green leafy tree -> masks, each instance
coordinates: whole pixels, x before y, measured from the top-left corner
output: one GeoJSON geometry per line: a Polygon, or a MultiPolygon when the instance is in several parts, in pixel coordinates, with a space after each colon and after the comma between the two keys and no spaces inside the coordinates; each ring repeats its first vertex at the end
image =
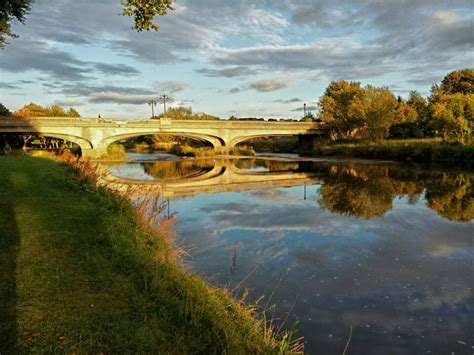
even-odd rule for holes
{"type": "Polygon", "coordinates": [[[411,91],[409,97],[407,101],[407,104],[416,111],[417,115],[417,120],[421,121],[425,120],[428,113],[428,105],[427,101],[421,94],[416,91],[411,91]]]}
{"type": "Polygon", "coordinates": [[[371,140],[375,141],[376,140],[382,139],[388,136],[389,129],[394,122],[395,110],[398,104],[396,97],[392,94],[388,88],[378,88],[369,86],[364,90],[365,112],[365,119],[367,132],[371,140]]]}
{"type": "Polygon", "coordinates": [[[66,112],[66,116],[69,117],[81,117],[81,116],[78,111],[73,108],[71,108],[66,112]]]}
{"type": "Polygon", "coordinates": [[[57,105],[53,105],[48,109],[46,109],[47,113],[48,116],[53,117],[66,117],[66,113],[63,108],[57,105]]]}
{"type": "Polygon", "coordinates": [[[354,135],[354,132],[363,125],[363,108],[361,105],[363,102],[363,90],[358,82],[349,82],[343,81],[332,81],[319,101],[320,111],[321,111],[320,118],[323,122],[330,124],[338,138],[347,139],[354,135]]]}
{"type": "MultiPolygon", "coordinates": [[[[194,113],[190,107],[172,107],[167,110],[166,116],[174,120],[218,120],[218,117],[203,113],[194,113]]],[[[154,117],[155,119],[159,119],[165,116],[163,113],[161,115],[154,117]]]]}
{"type": "Polygon", "coordinates": [[[33,0],[2,0],[0,3],[0,48],[4,47],[6,37],[16,37],[16,35],[11,32],[11,27],[10,25],[11,21],[15,20],[21,23],[24,23],[25,17],[28,12],[33,0]]]}
{"type": "Polygon", "coordinates": [[[8,108],[4,106],[4,105],[0,103],[0,117],[8,117],[12,115],[8,108]]]}
{"type": "Polygon", "coordinates": [[[166,15],[169,11],[173,10],[173,0],[128,0],[122,1],[123,9],[122,15],[126,16],[133,16],[134,20],[134,28],[139,32],[153,30],[157,31],[160,27],[153,21],[156,15],[162,16],[166,15]]]}
{"type": "Polygon", "coordinates": [[[472,139],[472,133],[474,129],[474,94],[469,94],[455,93],[457,94],[444,95],[439,98],[436,102],[431,105],[431,110],[432,124],[444,141],[449,142],[455,142],[463,144],[469,143],[472,139]]]}
{"type": "Polygon", "coordinates": [[[443,94],[455,94],[459,93],[466,94],[474,94],[474,69],[464,69],[462,70],[454,71],[445,76],[441,83],[440,88],[443,94]]]}

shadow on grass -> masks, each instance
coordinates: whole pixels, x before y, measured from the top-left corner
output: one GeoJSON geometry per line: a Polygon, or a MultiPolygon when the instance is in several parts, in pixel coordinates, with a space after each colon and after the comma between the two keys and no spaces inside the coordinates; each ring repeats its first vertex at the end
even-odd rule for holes
{"type": "MultiPolygon", "coordinates": [[[[12,190],[10,179],[8,172],[2,171],[0,174],[0,184],[3,185],[0,191],[3,191],[0,201],[0,354],[10,354],[15,353],[17,339],[16,318],[16,289],[17,257],[19,249],[19,234],[12,202],[12,197],[8,195],[12,190]]],[[[4,159],[13,159],[11,158],[1,158],[4,159]]]]}

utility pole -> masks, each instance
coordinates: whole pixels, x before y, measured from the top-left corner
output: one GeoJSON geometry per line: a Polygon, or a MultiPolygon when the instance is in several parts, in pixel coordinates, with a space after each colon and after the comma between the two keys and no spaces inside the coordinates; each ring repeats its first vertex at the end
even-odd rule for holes
{"type": "Polygon", "coordinates": [[[167,96],[164,92],[163,95],[159,96],[161,97],[159,98],[163,100],[164,108],[164,116],[166,116],[166,100],[170,98],[171,97],[167,96]]]}
{"type": "Polygon", "coordinates": [[[156,101],[152,99],[149,103],[148,101],[149,106],[151,106],[152,112],[152,118],[155,117],[154,110],[154,106],[158,105],[157,104],[157,102],[156,101]]]}

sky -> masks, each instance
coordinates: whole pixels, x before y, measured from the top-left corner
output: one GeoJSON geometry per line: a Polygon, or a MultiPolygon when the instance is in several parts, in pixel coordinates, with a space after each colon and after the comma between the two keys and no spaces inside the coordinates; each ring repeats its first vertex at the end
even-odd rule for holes
{"type": "MultiPolygon", "coordinates": [[[[152,115],[148,102],[166,92],[172,99],[170,105],[191,107],[195,112],[203,112],[225,118],[231,117],[300,118],[304,102],[310,110],[316,110],[318,99],[332,80],[360,81],[364,85],[387,86],[396,94],[405,98],[412,89],[428,95],[432,84],[440,81],[448,72],[474,66],[474,0],[260,0],[176,0],[173,11],[157,20],[161,28],[158,32],[137,32],[133,30],[133,19],[121,16],[120,0],[36,0],[24,25],[13,23],[13,30],[20,38],[8,39],[9,44],[0,53],[0,101],[13,112],[31,101],[44,106],[56,104],[77,109],[84,117],[147,118],[152,115]]],[[[155,111],[161,113],[163,109],[160,104],[155,111]]]]}

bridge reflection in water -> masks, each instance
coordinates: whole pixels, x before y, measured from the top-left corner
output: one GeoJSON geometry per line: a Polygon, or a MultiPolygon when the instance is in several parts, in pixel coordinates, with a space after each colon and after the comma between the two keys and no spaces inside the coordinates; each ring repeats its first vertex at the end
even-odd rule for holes
{"type": "Polygon", "coordinates": [[[156,178],[156,180],[129,179],[117,177],[109,174],[104,178],[109,188],[117,191],[128,192],[135,194],[157,193],[164,198],[169,198],[202,194],[236,191],[255,190],[280,187],[288,187],[314,184],[318,182],[316,173],[301,171],[300,163],[283,161],[244,159],[223,159],[207,160],[169,161],[151,164],[149,163],[143,164],[146,173],[156,178]]]}
{"type": "MultiPolygon", "coordinates": [[[[109,173],[105,178],[104,183],[114,190],[136,195],[158,194],[162,198],[167,199],[204,194],[225,192],[268,189],[273,188],[318,185],[302,191],[301,200],[306,199],[306,191],[312,199],[316,198],[320,206],[332,213],[366,219],[381,217],[392,210],[394,198],[406,198],[409,204],[415,204],[424,199],[428,208],[434,210],[442,217],[453,221],[468,222],[474,218],[474,173],[466,171],[442,171],[430,169],[411,168],[390,163],[380,164],[312,161],[308,160],[236,159],[169,161],[142,164],[141,169],[149,180],[130,179],[114,176],[109,173]]],[[[119,171],[123,166],[114,169],[119,171]]]]}

